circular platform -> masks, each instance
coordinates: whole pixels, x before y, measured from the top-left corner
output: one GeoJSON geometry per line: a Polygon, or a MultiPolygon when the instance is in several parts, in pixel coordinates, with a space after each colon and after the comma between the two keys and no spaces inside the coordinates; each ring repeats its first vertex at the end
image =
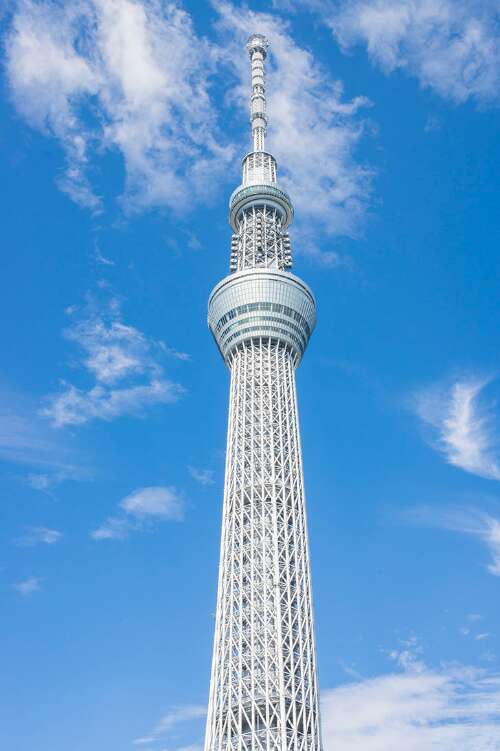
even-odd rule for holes
{"type": "Polygon", "coordinates": [[[223,358],[227,360],[232,351],[241,343],[249,339],[262,338],[277,339],[287,345],[295,352],[298,364],[306,348],[316,322],[316,306],[314,297],[310,289],[302,280],[288,272],[262,268],[241,271],[224,278],[213,290],[209,299],[208,322],[223,358]]]}
{"type": "Polygon", "coordinates": [[[290,198],[286,192],[274,185],[266,184],[257,185],[241,186],[235,190],[231,196],[229,204],[230,215],[229,218],[230,224],[234,231],[238,232],[238,222],[240,213],[246,208],[253,206],[265,205],[274,207],[280,211],[282,218],[282,230],[286,229],[293,219],[294,210],[290,198]]]}

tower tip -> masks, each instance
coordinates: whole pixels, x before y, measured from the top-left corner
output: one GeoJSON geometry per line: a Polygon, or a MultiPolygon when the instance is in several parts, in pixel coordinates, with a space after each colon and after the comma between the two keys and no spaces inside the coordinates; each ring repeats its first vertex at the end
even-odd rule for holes
{"type": "Polygon", "coordinates": [[[252,128],[253,146],[253,151],[264,151],[264,142],[267,123],[266,110],[265,84],[264,63],[269,45],[267,38],[263,34],[257,33],[252,33],[246,43],[246,47],[249,53],[251,64],[252,85],[251,108],[250,106],[252,128]]]}
{"type": "Polygon", "coordinates": [[[254,51],[260,51],[265,58],[269,46],[269,42],[266,37],[262,34],[258,33],[254,33],[250,35],[250,36],[246,44],[246,48],[251,56],[254,51]]]}

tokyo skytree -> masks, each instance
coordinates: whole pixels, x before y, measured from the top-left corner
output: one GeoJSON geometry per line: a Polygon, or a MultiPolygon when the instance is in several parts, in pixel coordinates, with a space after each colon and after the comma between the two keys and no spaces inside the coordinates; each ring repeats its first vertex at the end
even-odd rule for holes
{"type": "Polygon", "coordinates": [[[251,63],[251,101],[252,151],[244,157],[242,184],[233,192],[229,204],[229,219],[232,229],[230,273],[214,288],[209,298],[208,323],[231,375],[223,515],[216,622],[205,751],[288,751],[321,751],[321,741],[308,546],[300,438],[297,409],[295,374],[316,323],[315,297],[305,283],[291,273],[291,245],[287,230],[294,216],[290,196],[277,184],[276,159],[264,149],[267,124],[264,69],[268,43],[264,36],[254,33],[246,43],[251,63]]]}

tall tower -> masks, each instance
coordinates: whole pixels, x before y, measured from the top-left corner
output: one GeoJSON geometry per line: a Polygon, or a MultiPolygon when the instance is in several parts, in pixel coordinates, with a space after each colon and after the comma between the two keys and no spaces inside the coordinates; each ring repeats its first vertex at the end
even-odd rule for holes
{"type": "Polygon", "coordinates": [[[231,374],[229,417],[216,625],[205,751],[321,751],[315,648],[301,452],[296,399],[295,374],[315,325],[315,299],[306,284],[291,273],[291,247],[287,229],[294,215],[290,198],[276,183],[276,159],[265,150],[266,114],[264,67],[268,45],[264,36],[254,33],[247,42],[252,74],[251,115],[253,150],[243,158],[243,183],[231,194],[228,218],[234,233],[231,242],[230,273],[211,291],[207,321],[231,374]]]}

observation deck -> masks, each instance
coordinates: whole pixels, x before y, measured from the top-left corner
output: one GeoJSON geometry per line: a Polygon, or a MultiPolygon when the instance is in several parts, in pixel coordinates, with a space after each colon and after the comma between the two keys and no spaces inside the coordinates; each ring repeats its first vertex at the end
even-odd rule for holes
{"type": "Polygon", "coordinates": [[[260,206],[264,205],[275,208],[280,212],[281,218],[281,227],[284,231],[293,220],[294,211],[289,195],[283,190],[276,185],[270,184],[251,184],[246,186],[244,185],[239,186],[232,194],[229,203],[229,218],[230,224],[234,231],[237,232],[240,219],[244,210],[256,206],[260,206]]]}
{"type": "Polygon", "coordinates": [[[216,285],[209,298],[208,323],[222,356],[227,363],[231,354],[238,345],[248,340],[266,338],[277,340],[288,346],[294,352],[297,366],[306,348],[316,322],[316,306],[313,294],[307,285],[297,277],[290,273],[268,268],[255,268],[236,272],[226,277],[216,285]]]}

